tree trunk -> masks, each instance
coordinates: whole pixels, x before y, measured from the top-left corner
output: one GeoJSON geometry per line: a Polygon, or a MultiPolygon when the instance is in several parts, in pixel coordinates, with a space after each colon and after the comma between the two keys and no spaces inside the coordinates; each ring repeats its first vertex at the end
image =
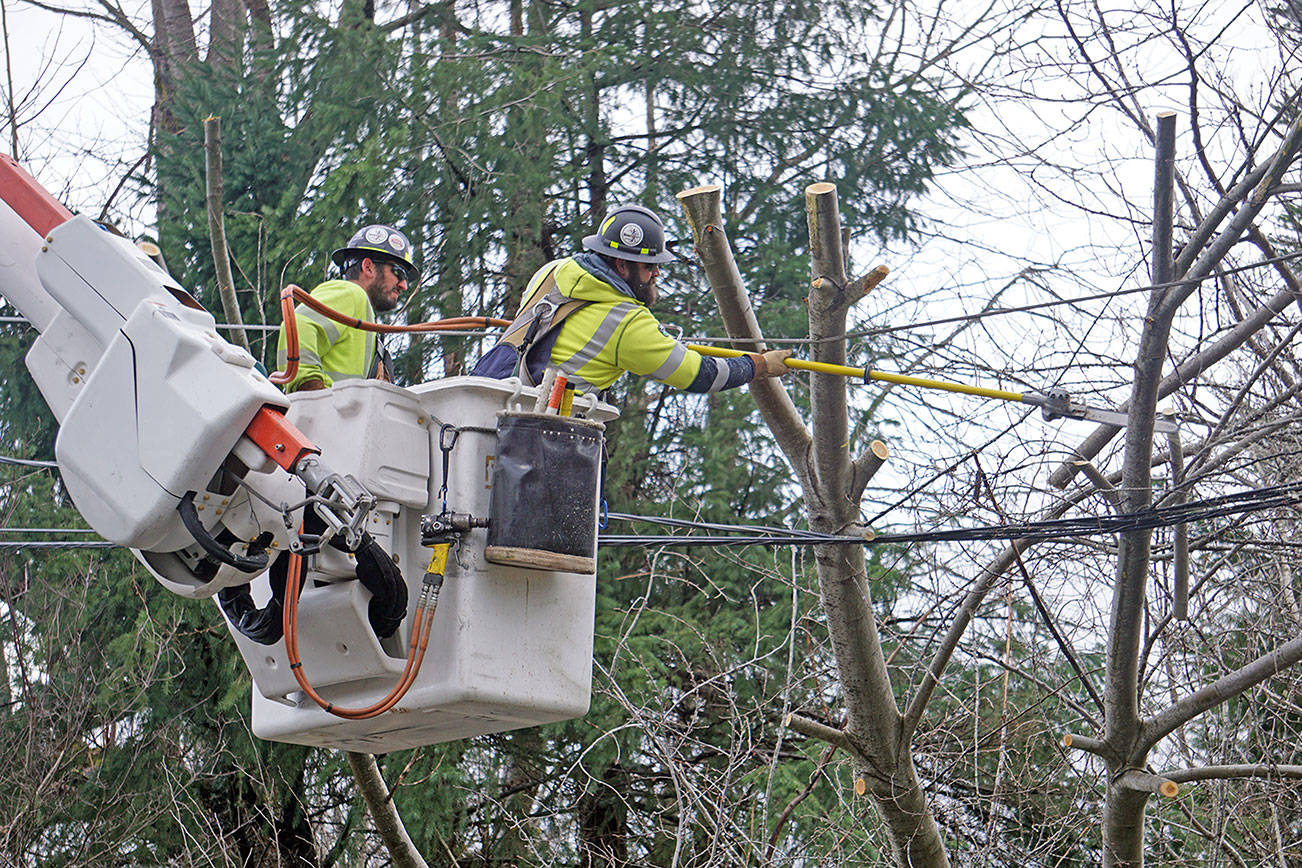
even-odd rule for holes
{"type": "MultiPolygon", "coordinates": [[[[862,546],[815,546],[816,571],[844,699],[847,723],[844,731],[834,731],[835,743],[849,747],[865,770],[866,785],[889,836],[896,861],[900,866],[948,866],[947,852],[912,763],[911,748],[903,732],[877,630],[862,546]]],[[[844,378],[815,372],[812,376],[812,433],[806,428],[782,385],[776,380],[757,381],[749,389],[801,484],[811,529],[838,534],[854,533],[864,484],[881,462],[878,455],[854,461],[850,453],[847,395],[844,378]]],[[[810,325],[815,361],[844,364],[846,352],[844,336],[847,311],[863,292],[853,293],[844,271],[841,228],[834,186],[814,183],[806,192],[813,277],[809,299],[810,325]]],[[[729,335],[752,342],[742,349],[763,350],[763,339],[723,229],[718,185],[690,189],[679,194],[729,335]]]]}

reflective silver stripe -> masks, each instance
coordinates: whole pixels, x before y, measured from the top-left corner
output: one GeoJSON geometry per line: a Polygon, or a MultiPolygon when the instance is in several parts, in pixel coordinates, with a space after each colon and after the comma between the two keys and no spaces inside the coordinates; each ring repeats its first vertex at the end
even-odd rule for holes
{"type": "Polygon", "coordinates": [[[724,360],[716,361],[716,374],[711,386],[706,390],[712,393],[721,390],[727,382],[730,376],[731,366],[724,360]]]}
{"type": "Polygon", "coordinates": [[[327,339],[332,345],[338,341],[340,337],[338,324],[321,314],[309,308],[300,308],[298,315],[322,327],[325,333],[327,339]]]}
{"type": "Polygon", "coordinates": [[[601,391],[592,384],[575,374],[567,373],[568,382],[575,387],[576,391],[588,394],[595,394],[601,391]]]}
{"type": "Polygon", "coordinates": [[[620,303],[610,310],[587,343],[575,353],[561,362],[562,369],[569,373],[580,369],[599,354],[612,339],[618,327],[631,311],[636,309],[638,305],[631,303],[620,303]]]}
{"type": "Polygon", "coordinates": [[[650,374],[651,378],[662,382],[669,377],[679,368],[686,356],[687,349],[682,343],[675,343],[665,362],[650,374]]]}
{"type": "Polygon", "coordinates": [[[328,375],[333,381],[347,380],[352,379],[367,379],[366,375],[362,374],[348,373],[328,370],[324,370],[324,373],[328,375]]]}

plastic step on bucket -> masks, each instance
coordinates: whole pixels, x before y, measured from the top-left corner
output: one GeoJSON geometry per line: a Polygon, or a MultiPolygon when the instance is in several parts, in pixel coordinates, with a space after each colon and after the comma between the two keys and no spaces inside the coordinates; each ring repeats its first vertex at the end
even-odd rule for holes
{"type": "Polygon", "coordinates": [[[498,414],[496,459],[493,472],[489,527],[484,559],[502,565],[585,574],[595,574],[598,496],[604,428],[601,422],[557,415],[504,411],[498,414]]]}

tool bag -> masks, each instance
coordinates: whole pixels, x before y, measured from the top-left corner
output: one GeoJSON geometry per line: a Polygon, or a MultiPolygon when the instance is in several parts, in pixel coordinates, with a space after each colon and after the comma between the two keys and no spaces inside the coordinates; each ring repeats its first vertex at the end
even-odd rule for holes
{"type": "Polygon", "coordinates": [[[492,563],[540,570],[588,574],[595,574],[598,497],[605,426],[600,422],[556,415],[504,411],[498,414],[496,459],[493,472],[489,526],[485,558],[492,563]]]}
{"type": "Polygon", "coordinates": [[[479,360],[471,374],[502,379],[516,375],[528,386],[538,385],[529,370],[530,353],[535,350],[539,356],[544,349],[547,355],[534,361],[545,367],[550,350],[559,334],[559,327],[570,314],[591,302],[572,299],[557,291],[553,268],[544,279],[492,349],[479,360]]]}

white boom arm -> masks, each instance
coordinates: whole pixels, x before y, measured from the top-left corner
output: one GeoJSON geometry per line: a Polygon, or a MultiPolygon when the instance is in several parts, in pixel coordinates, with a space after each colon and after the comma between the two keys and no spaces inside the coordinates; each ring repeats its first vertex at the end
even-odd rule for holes
{"type": "MultiPolygon", "coordinates": [[[[216,333],[215,320],[166,272],[128,240],[112,234],[84,216],[73,216],[10,158],[0,156],[0,293],[41,333],[25,359],[30,372],[59,423],[55,456],[70,496],[91,527],[107,539],[132,549],[167,588],[190,597],[208,596],[227,585],[245,582],[267,559],[259,552],[275,534],[223,544],[216,541],[233,506],[234,482],[249,469],[273,469],[272,463],[303,478],[309,490],[326,500],[327,525],[356,539],[372,500],[361,486],[324,468],[311,443],[283,418],[287,397],[257,370],[253,356],[216,333]],[[203,511],[204,494],[227,506],[203,511]]],[[[283,525],[276,531],[291,547],[298,541],[283,525]]]]}

